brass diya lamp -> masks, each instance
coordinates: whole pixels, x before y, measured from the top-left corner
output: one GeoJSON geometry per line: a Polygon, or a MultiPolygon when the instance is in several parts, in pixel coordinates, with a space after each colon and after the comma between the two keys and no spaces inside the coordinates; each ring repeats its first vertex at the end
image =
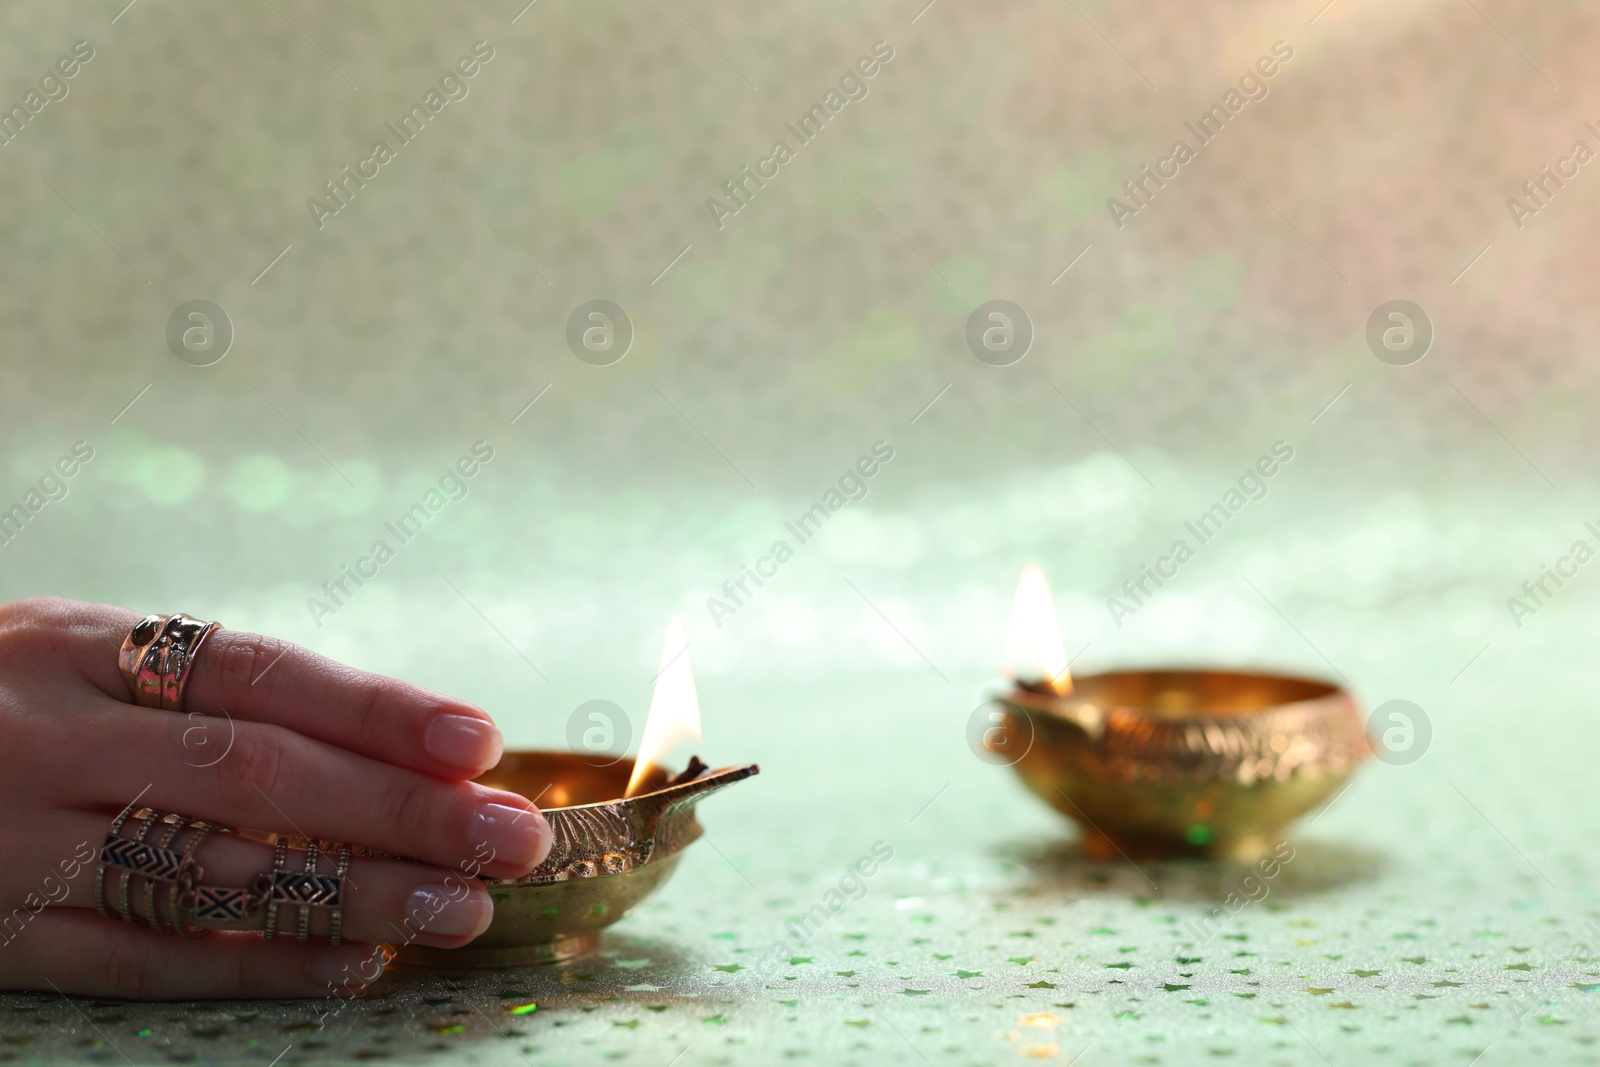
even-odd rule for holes
{"type": "Polygon", "coordinates": [[[596,767],[591,758],[570,752],[507,752],[497,766],[476,781],[533,798],[542,794],[541,809],[553,831],[553,846],[547,859],[527,875],[515,880],[484,879],[495,908],[490,928],[469,944],[456,950],[410,945],[398,949],[401,962],[448,967],[499,967],[563,961],[596,949],[603,930],[660,887],[675,870],[683,850],[704,832],[695,817],[695,805],[710,794],[760,771],[754,763],[711,771],[695,757],[684,772],[675,776],[652,764],[645,768],[643,792],[622,796],[635,769],[634,760],[596,767]]]}
{"type": "Polygon", "coordinates": [[[1001,729],[985,736],[986,747],[1005,756],[1030,790],[1082,827],[1085,852],[1095,858],[1199,855],[1252,861],[1269,850],[1291,821],[1334,796],[1371,749],[1356,701],[1345,689],[1323,681],[1269,673],[1207,669],[1139,669],[1070,678],[1043,572],[1030,565],[1020,582],[1007,647],[1017,686],[996,701],[1003,714],[1001,729]]]}
{"type": "Polygon", "coordinates": [[[445,967],[501,967],[560,962],[595,950],[602,932],[670,878],[684,850],[704,833],[694,813],[698,802],[724,787],[760,772],[754,763],[711,770],[695,756],[684,771],[673,776],[655,758],[684,737],[699,737],[699,711],[681,623],[672,618],[637,760],[610,760],[582,754],[550,751],[507,752],[496,766],[475,780],[485,785],[516,792],[538,803],[552,830],[553,842],[549,856],[529,874],[517,879],[484,879],[495,908],[489,928],[463,948],[441,949],[412,944],[396,947],[402,963],[445,967]]]}

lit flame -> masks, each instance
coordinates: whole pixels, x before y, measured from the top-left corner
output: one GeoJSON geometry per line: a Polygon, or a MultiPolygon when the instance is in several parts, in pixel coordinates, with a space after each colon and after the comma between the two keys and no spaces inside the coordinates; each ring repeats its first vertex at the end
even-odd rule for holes
{"type": "Polygon", "coordinates": [[[688,645],[680,618],[674,614],[669,621],[659,668],[634,770],[624,795],[631,798],[640,786],[647,771],[675,745],[684,740],[701,738],[701,729],[699,705],[688,653],[688,645]]]}
{"type": "Polygon", "coordinates": [[[1039,565],[1030,563],[1023,570],[1018,584],[1007,628],[1005,663],[1005,673],[1018,682],[1047,684],[1058,695],[1066,695],[1073,690],[1065,647],[1060,631],[1053,600],[1044,572],[1039,565]]]}

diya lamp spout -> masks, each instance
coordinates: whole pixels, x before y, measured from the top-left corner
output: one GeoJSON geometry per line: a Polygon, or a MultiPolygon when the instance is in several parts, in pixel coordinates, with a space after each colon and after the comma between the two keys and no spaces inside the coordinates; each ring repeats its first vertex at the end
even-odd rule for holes
{"type": "Polygon", "coordinates": [[[1001,698],[1001,703],[1018,713],[1043,715],[1077,728],[1092,742],[1098,744],[1105,736],[1107,709],[1100,705],[1058,693],[1046,683],[1021,680],[1017,680],[1013,691],[1001,698]]]}

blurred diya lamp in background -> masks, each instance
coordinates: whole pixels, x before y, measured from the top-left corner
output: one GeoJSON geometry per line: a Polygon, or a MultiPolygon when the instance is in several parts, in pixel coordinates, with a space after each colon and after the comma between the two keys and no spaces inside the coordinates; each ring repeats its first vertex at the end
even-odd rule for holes
{"type": "Polygon", "coordinates": [[[1023,571],[1008,628],[1007,663],[1015,688],[995,701],[1002,713],[999,727],[983,735],[984,747],[1014,767],[1028,788],[1082,827],[1085,852],[1093,858],[1203,856],[1252,861],[1269,851],[1291,821],[1335,795],[1359,762],[1372,752],[1355,699],[1342,688],[1319,680],[1256,672],[1186,668],[1125,670],[1071,678],[1046,578],[1036,564],[1023,571]]]}
{"type": "Polygon", "coordinates": [[[694,756],[685,770],[674,775],[657,762],[678,741],[700,737],[699,707],[681,622],[672,618],[637,759],[600,764],[585,754],[547,751],[506,752],[497,766],[475,779],[482,784],[519,793],[540,804],[553,832],[553,847],[545,861],[526,876],[514,880],[484,879],[496,908],[489,928],[465,947],[448,950],[409,944],[396,948],[401,962],[440,967],[501,967],[564,961],[598,948],[601,932],[660,886],[673,873],[684,849],[704,833],[695,816],[695,804],[715,791],[760,772],[755,763],[712,770],[694,756]]]}

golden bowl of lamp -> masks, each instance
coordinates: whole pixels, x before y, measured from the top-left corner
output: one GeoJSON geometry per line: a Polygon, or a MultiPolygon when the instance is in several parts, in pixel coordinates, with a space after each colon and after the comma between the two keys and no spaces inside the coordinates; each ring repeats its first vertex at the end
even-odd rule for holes
{"type": "Polygon", "coordinates": [[[1004,713],[1001,729],[985,739],[992,752],[1003,753],[1030,790],[1081,826],[1085,852],[1095,859],[1200,856],[1251,861],[1265,854],[1293,820],[1336,796],[1356,766],[1372,752],[1356,701],[1341,687],[1318,680],[1269,673],[1195,669],[1121,670],[1072,679],[1071,692],[1059,694],[1047,684],[1022,683],[997,701],[1004,713]]]}
{"type": "Polygon", "coordinates": [[[481,784],[518,793],[540,804],[552,830],[553,842],[549,856],[529,874],[517,879],[483,879],[494,903],[494,916],[488,929],[463,948],[443,949],[414,945],[396,946],[401,962],[439,967],[504,967],[565,961],[598,948],[602,931],[659,888],[675,870],[684,849],[703,834],[694,807],[712,793],[760,772],[754,763],[711,770],[695,758],[684,772],[674,775],[659,767],[649,767],[635,796],[624,797],[635,764],[630,759],[599,766],[587,757],[570,752],[507,752],[496,767],[475,779],[481,784]]]}

